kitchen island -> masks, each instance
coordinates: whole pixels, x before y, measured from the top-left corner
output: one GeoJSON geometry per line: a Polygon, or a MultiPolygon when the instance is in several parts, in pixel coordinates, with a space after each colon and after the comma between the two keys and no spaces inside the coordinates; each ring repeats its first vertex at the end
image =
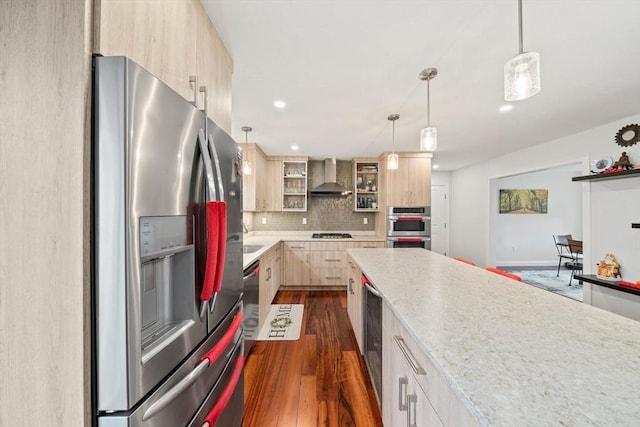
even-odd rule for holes
{"type": "MultiPolygon", "coordinates": [[[[419,354],[433,370],[427,369],[426,378],[439,377],[450,391],[447,403],[436,398],[430,402],[443,425],[453,425],[447,413],[456,404],[468,414],[466,425],[497,426],[640,426],[640,323],[620,316],[513,280],[426,250],[416,249],[347,249],[348,254],[382,296],[383,304],[409,334],[419,354]]],[[[385,415],[385,400],[391,399],[397,407],[398,396],[383,389],[383,419],[385,415]]],[[[442,390],[431,390],[424,386],[425,393],[443,395],[442,390]]],[[[394,344],[383,340],[383,348],[394,344]]]]}

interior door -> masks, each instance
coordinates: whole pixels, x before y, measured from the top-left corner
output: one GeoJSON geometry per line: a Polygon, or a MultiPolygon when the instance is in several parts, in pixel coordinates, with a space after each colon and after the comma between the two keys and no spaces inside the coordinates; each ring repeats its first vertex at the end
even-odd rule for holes
{"type": "Polygon", "coordinates": [[[449,251],[449,185],[431,185],[431,251],[444,255],[448,255],[449,251]]]}

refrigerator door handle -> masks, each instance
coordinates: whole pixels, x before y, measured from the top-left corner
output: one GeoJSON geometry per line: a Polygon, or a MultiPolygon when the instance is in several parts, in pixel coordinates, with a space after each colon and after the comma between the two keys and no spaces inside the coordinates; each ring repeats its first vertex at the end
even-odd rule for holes
{"type": "MultiPolygon", "coordinates": [[[[201,309],[200,314],[206,313],[206,308],[216,289],[216,279],[218,274],[218,270],[223,270],[220,266],[225,264],[219,264],[221,243],[220,242],[221,238],[220,233],[222,218],[220,217],[221,207],[221,202],[206,201],[206,221],[207,227],[206,231],[207,245],[207,250],[206,255],[204,281],[200,297],[201,301],[201,309]]],[[[225,222],[225,241],[226,239],[226,220],[225,222]]]]}
{"type": "Polygon", "coordinates": [[[207,366],[211,366],[220,356],[232,341],[242,323],[243,316],[243,312],[239,311],[241,312],[236,313],[229,328],[222,337],[201,359],[202,362],[207,361],[207,366]]]}
{"type": "Polygon", "coordinates": [[[229,402],[240,378],[244,364],[244,356],[240,355],[228,384],[220,397],[220,398],[211,411],[210,411],[201,427],[213,427],[229,402]]]}
{"type": "Polygon", "coordinates": [[[204,360],[199,363],[193,370],[165,393],[148,408],[143,415],[142,420],[145,421],[156,415],[160,412],[175,399],[186,389],[190,387],[205,371],[209,366],[208,361],[204,360]]]}
{"type": "MultiPolygon", "coordinates": [[[[207,201],[217,200],[217,195],[214,180],[214,176],[212,162],[211,157],[208,146],[208,143],[203,130],[200,130],[198,134],[198,142],[205,170],[206,186],[208,194],[207,201]]],[[[217,174],[220,174],[219,170],[217,174]]],[[[217,159],[217,153],[216,156],[217,159]]]]}
{"type": "Polygon", "coordinates": [[[216,170],[216,174],[218,185],[218,201],[225,201],[224,191],[224,187],[222,177],[221,170],[218,153],[215,147],[213,136],[209,133],[207,140],[207,144],[212,155],[212,159],[214,163],[216,170]]]}

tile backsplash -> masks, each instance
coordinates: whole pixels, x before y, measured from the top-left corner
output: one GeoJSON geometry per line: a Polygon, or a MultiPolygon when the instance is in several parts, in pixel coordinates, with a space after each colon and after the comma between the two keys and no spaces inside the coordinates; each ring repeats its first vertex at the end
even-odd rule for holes
{"type": "MultiPolygon", "coordinates": [[[[371,213],[353,212],[354,204],[354,194],[347,196],[322,196],[308,197],[307,212],[245,212],[243,217],[249,231],[277,231],[281,230],[290,231],[375,231],[375,214],[371,213]],[[366,217],[368,224],[363,224],[366,217]],[[304,217],[307,223],[303,224],[304,217]],[[264,217],[266,224],[262,223],[264,217]]],[[[336,182],[353,191],[353,165],[351,161],[342,161],[338,160],[336,164],[336,182]]],[[[324,161],[312,160],[308,162],[308,190],[324,183],[324,161]]],[[[281,185],[281,183],[273,183],[273,185],[281,185]]]]}

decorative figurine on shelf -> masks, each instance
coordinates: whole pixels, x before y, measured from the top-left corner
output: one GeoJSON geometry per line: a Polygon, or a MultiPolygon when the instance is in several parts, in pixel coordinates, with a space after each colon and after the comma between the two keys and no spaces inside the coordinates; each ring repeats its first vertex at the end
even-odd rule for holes
{"type": "Polygon", "coordinates": [[[613,164],[612,168],[616,169],[620,168],[621,169],[629,170],[633,167],[626,152],[622,152],[620,159],[613,164]]]}
{"type": "Polygon", "coordinates": [[[607,253],[604,258],[598,263],[597,274],[597,278],[608,280],[612,280],[621,278],[620,271],[620,266],[616,260],[615,256],[611,253],[607,253]]]}

